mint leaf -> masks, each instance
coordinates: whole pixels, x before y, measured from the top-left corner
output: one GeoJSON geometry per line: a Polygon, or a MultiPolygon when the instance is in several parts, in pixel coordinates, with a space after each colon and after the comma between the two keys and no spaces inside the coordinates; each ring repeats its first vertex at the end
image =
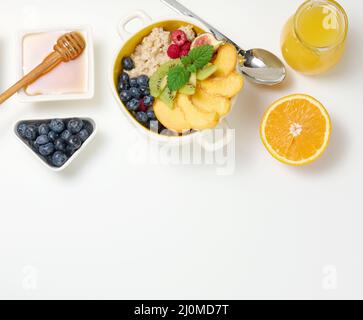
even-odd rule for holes
{"type": "Polygon", "coordinates": [[[198,69],[202,68],[211,61],[214,53],[214,47],[210,45],[203,45],[195,48],[190,51],[188,57],[193,61],[193,65],[198,69]]]}
{"type": "Polygon", "coordinates": [[[210,62],[213,56],[214,52],[214,47],[209,45],[203,45],[195,48],[190,51],[188,55],[181,58],[182,65],[178,65],[169,70],[168,75],[168,88],[173,92],[177,91],[187,84],[190,78],[191,74],[196,73],[200,69],[201,69],[210,62]]]}
{"type": "Polygon", "coordinates": [[[192,64],[193,61],[192,60],[189,56],[190,55],[181,57],[181,60],[184,66],[186,67],[191,64],[192,64]]]}
{"type": "Polygon", "coordinates": [[[189,65],[187,68],[187,70],[191,73],[196,73],[197,71],[197,67],[196,69],[195,65],[189,65]]]}
{"type": "Polygon", "coordinates": [[[183,67],[181,66],[176,66],[169,71],[168,76],[168,88],[172,91],[176,91],[180,89],[186,84],[188,83],[190,76],[190,72],[183,67]]]}

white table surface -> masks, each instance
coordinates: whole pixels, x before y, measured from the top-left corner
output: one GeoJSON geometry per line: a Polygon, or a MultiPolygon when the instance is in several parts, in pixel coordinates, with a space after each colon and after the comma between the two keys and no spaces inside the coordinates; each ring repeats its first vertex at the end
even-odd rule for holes
{"type": "MultiPolygon", "coordinates": [[[[2,0],[0,4],[0,86],[3,90],[16,79],[16,32],[21,29],[57,26],[90,24],[94,27],[96,86],[96,93],[93,101],[34,104],[20,104],[15,97],[0,107],[0,298],[150,298],[154,299],[195,298],[235,299],[242,298],[363,298],[362,252],[363,234],[363,203],[362,84],[363,80],[362,5],[357,0],[340,0],[350,17],[350,33],[345,61],[327,75],[314,78],[302,76],[290,70],[285,86],[277,88],[261,88],[248,83],[229,119],[236,131],[235,170],[229,175],[217,175],[218,165],[155,164],[146,153],[148,147],[121,114],[108,86],[108,72],[114,50],[122,44],[115,29],[120,18],[136,9],[143,9],[154,18],[171,14],[170,10],[158,1],[115,1],[62,0],[62,7],[46,0],[2,0]],[[258,128],[262,115],[270,103],[284,95],[298,92],[308,93],[322,101],[331,113],[334,125],[331,144],[323,158],[314,164],[304,168],[290,168],[275,161],[267,152],[260,141],[258,128]],[[68,170],[60,174],[49,171],[29,153],[13,135],[13,123],[21,119],[82,115],[96,118],[100,131],[96,139],[68,170]]],[[[239,43],[247,47],[265,47],[280,55],[279,38],[284,23],[302,1],[296,0],[266,0],[217,2],[184,0],[187,5],[239,43]]]]}

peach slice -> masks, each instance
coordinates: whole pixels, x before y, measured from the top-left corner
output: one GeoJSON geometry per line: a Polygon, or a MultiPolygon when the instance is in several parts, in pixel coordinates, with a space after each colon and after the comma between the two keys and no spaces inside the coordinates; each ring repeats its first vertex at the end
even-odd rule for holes
{"type": "Polygon", "coordinates": [[[154,104],[154,111],[157,118],[163,126],[170,130],[174,131],[178,133],[182,133],[191,129],[190,124],[186,120],[183,111],[174,103],[174,109],[172,109],[166,104],[159,99],[157,99],[154,104]]]}
{"type": "Polygon", "coordinates": [[[216,77],[226,77],[236,69],[237,62],[238,56],[236,48],[233,45],[229,44],[224,44],[218,51],[217,56],[212,64],[217,65],[218,69],[215,74],[216,77]]]}
{"type": "Polygon", "coordinates": [[[209,94],[231,98],[238,94],[242,89],[244,85],[244,78],[238,72],[234,71],[231,74],[224,78],[214,77],[216,78],[210,78],[204,81],[200,81],[200,86],[202,90],[209,94]]]}
{"type": "Polygon", "coordinates": [[[216,127],[219,121],[219,118],[216,112],[205,112],[200,110],[194,106],[188,96],[181,94],[177,95],[176,104],[184,113],[186,121],[190,124],[191,128],[197,130],[210,129],[216,127]]]}
{"type": "Polygon", "coordinates": [[[220,96],[213,95],[209,94],[204,91],[199,87],[198,87],[196,92],[192,97],[192,102],[195,106],[203,111],[208,112],[217,112],[217,114],[221,117],[222,117],[229,113],[231,109],[231,103],[230,99],[220,96]]]}

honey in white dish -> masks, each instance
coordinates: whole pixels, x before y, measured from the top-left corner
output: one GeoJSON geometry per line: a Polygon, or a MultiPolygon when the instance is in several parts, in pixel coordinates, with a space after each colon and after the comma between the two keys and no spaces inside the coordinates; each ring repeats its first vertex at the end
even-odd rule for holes
{"type": "MultiPolygon", "coordinates": [[[[76,59],[66,63],[62,63],[50,72],[39,79],[25,89],[25,93],[30,96],[43,95],[55,95],[74,94],[85,93],[88,88],[88,64],[86,50],[76,59]]],[[[58,31],[54,32],[34,33],[25,35],[23,39],[23,73],[24,75],[30,72],[44,60],[53,50],[53,48],[59,38],[69,31],[58,31]]],[[[81,32],[85,38],[86,40],[86,35],[81,32]]]]}

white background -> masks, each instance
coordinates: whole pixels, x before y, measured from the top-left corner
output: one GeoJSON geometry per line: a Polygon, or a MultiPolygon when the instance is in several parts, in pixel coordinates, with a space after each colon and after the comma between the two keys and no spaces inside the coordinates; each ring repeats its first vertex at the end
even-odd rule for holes
{"type": "MultiPolygon", "coordinates": [[[[300,75],[290,70],[286,84],[277,88],[263,88],[248,83],[229,119],[236,132],[236,169],[233,175],[221,176],[216,175],[217,165],[155,165],[146,158],[146,164],[139,165],[130,161],[130,152],[146,147],[118,109],[108,85],[108,73],[114,50],[122,45],[116,30],[118,19],[136,9],[143,9],[154,18],[171,14],[170,10],[158,1],[84,0],[63,0],[62,5],[43,0],[3,0],[0,4],[0,86],[3,90],[16,79],[16,33],[18,29],[85,24],[93,25],[96,57],[96,93],[93,101],[57,103],[19,104],[16,96],[0,107],[0,298],[151,298],[155,299],[192,298],[214,299],[269,298],[363,298],[362,249],[363,232],[362,177],[363,155],[362,132],[363,107],[362,102],[363,13],[361,2],[354,0],[340,0],[350,17],[350,31],[347,50],[343,63],[326,75],[313,78],[300,75]],[[270,103],[284,95],[297,92],[308,93],[321,100],[331,113],[334,125],[331,144],[323,158],[314,164],[303,168],[291,168],[274,161],[262,146],[258,128],[262,115],[270,103]],[[13,124],[20,119],[81,115],[95,117],[100,130],[96,140],[65,172],[58,174],[48,171],[13,135],[13,124]],[[337,281],[329,282],[336,272],[337,281]]],[[[283,25],[301,2],[297,0],[211,1],[182,1],[244,47],[265,47],[280,55],[279,40],[283,25]]]]}

